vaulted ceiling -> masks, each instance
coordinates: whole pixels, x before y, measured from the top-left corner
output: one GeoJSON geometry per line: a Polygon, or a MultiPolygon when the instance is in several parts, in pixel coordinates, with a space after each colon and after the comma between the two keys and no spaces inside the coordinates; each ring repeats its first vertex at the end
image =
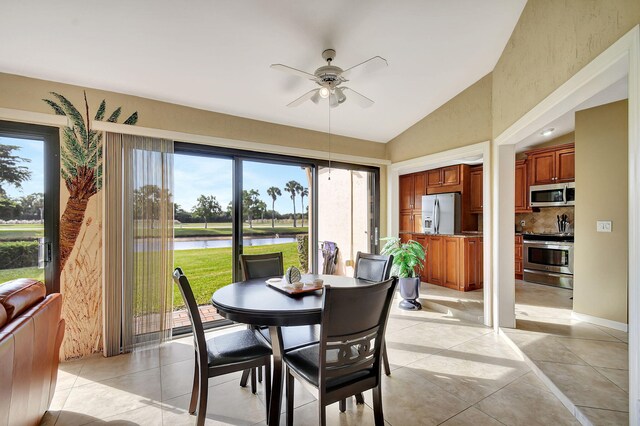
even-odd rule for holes
{"type": "Polygon", "coordinates": [[[223,113],[321,131],[334,133],[381,142],[388,141],[440,106],[493,69],[527,0],[469,0],[355,1],[325,0],[321,2],[248,0],[140,1],[103,1],[69,0],[65,2],[26,0],[3,3],[0,19],[0,71],[140,96],[223,113]],[[271,63],[282,63],[311,73],[324,64],[320,53],[329,48],[337,50],[334,64],[345,69],[378,54],[388,60],[388,67],[369,73],[354,73],[347,86],[375,100],[373,107],[363,109],[349,100],[329,112],[328,104],[307,102],[297,108],[287,108],[288,103],[316,86],[313,82],[270,69],[271,63]]]}

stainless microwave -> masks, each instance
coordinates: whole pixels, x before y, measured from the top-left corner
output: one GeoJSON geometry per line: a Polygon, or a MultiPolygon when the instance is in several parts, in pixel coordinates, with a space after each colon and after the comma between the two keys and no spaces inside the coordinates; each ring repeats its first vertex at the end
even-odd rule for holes
{"type": "Polygon", "coordinates": [[[571,206],[575,205],[575,182],[543,185],[534,185],[530,187],[530,203],[531,207],[571,206]]]}

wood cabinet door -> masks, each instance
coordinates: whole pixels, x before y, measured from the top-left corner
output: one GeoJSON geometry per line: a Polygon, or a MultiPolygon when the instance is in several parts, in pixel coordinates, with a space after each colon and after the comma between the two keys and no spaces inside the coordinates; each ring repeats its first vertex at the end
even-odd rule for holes
{"type": "Polygon", "coordinates": [[[556,171],[555,176],[555,182],[570,182],[575,180],[575,148],[567,148],[555,151],[555,167],[556,171]]]}
{"type": "Polygon", "coordinates": [[[402,233],[408,232],[409,233],[413,232],[413,216],[412,212],[401,212],[400,215],[399,228],[399,232],[402,233]]]}
{"type": "Polygon", "coordinates": [[[515,212],[527,211],[528,206],[527,199],[528,198],[527,175],[526,170],[527,170],[525,161],[521,160],[516,162],[515,171],[515,212]]]}
{"type": "Polygon", "coordinates": [[[422,196],[426,195],[426,172],[422,172],[413,174],[413,211],[421,211],[422,207],[422,196]]]}
{"type": "Polygon", "coordinates": [[[462,166],[456,165],[455,166],[443,167],[441,170],[441,182],[442,186],[450,186],[459,185],[461,176],[460,170],[462,166]]]}
{"type": "Polygon", "coordinates": [[[530,172],[530,185],[549,184],[555,182],[555,160],[556,154],[552,151],[550,152],[540,153],[529,156],[528,161],[528,165],[530,172]]]}
{"type": "Polygon", "coordinates": [[[412,235],[408,233],[403,233],[399,235],[399,236],[401,243],[407,243],[412,237],[412,235]]]}
{"type": "Polygon", "coordinates": [[[522,260],[515,260],[515,278],[518,279],[522,279],[523,275],[523,264],[522,260]]]}
{"type": "Polygon", "coordinates": [[[479,252],[478,248],[479,244],[479,238],[466,238],[462,239],[463,247],[464,277],[464,291],[473,290],[480,287],[479,261],[478,260],[479,252]]]}
{"type": "MultiPolygon", "coordinates": [[[[427,267],[427,259],[425,255],[425,260],[425,261],[422,262],[422,268],[419,270],[420,276],[421,281],[427,282],[428,281],[427,270],[426,265],[427,267]]],[[[414,236],[415,240],[422,245],[423,249],[425,249],[425,254],[426,256],[427,254],[428,237],[423,235],[419,235],[421,236],[414,236]]]]}
{"type": "Polygon", "coordinates": [[[482,213],[483,209],[483,168],[478,168],[480,169],[475,169],[470,172],[470,188],[471,192],[470,197],[470,211],[473,213],[482,213]]]}
{"type": "Polygon", "coordinates": [[[400,210],[405,211],[412,210],[413,206],[412,205],[414,197],[413,182],[413,175],[403,175],[399,177],[400,210]]]}
{"type": "Polygon", "coordinates": [[[415,209],[412,215],[412,231],[410,232],[417,233],[424,233],[424,231],[422,225],[422,216],[421,212],[416,212],[415,209]]]}
{"type": "Polygon", "coordinates": [[[432,284],[443,285],[444,272],[443,267],[444,259],[443,255],[444,245],[444,238],[440,236],[429,236],[427,240],[428,244],[427,248],[428,252],[427,258],[428,260],[427,267],[428,271],[427,272],[428,282],[432,284]]]}
{"type": "Polygon", "coordinates": [[[443,249],[444,265],[443,269],[444,275],[443,285],[446,287],[459,290],[461,266],[461,255],[459,243],[461,239],[454,237],[443,237],[443,249]]]}
{"type": "Polygon", "coordinates": [[[438,187],[440,186],[442,182],[441,175],[441,169],[435,169],[427,171],[427,186],[430,187],[438,187]]]}

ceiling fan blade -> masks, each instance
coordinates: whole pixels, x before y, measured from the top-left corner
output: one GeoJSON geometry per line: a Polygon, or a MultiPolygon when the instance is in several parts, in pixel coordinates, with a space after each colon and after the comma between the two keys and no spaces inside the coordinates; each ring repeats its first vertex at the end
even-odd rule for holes
{"type": "Polygon", "coordinates": [[[273,64],[269,66],[273,69],[279,70],[300,77],[307,79],[314,80],[316,80],[316,76],[312,74],[281,64],[273,64]]]}
{"type": "Polygon", "coordinates": [[[373,105],[374,101],[359,93],[354,90],[347,87],[343,87],[341,91],[345,92],[349,91],[345,95],[363,108],[367,108],[373,105]]]}
{"type": "Polygon", "coordinates": [[[343,71],[340,75],[341,77],[348,78],[355,68],[360,72],[372,72],[385,67],[388,66],[387,60],[379,56],[375,56],[361,63],[351,67],[343,71]]]}
{"type": "MultiPolygon", "coordinates": [[[[313,101],[313,99],[318,93],[319,89],[313,89],[300,97],[296,99],[287,105],[289,107],[294,107],[298,106],[304,102],[311,99],[313,101]]],[[[317,103],[317,100],[313,102],[316,103],[317,103]]]]}

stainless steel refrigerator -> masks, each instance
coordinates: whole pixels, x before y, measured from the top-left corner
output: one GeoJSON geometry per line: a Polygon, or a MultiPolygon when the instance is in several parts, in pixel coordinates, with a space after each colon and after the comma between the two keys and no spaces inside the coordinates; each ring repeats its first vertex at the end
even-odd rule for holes
{"type": "Polygon", "coordinates": [[[423,232],[427,234],[455,234],[460,232],[461,226],[461,198],[459,193],[444,193],[442,194],[422,196],[422,222],[423,232]]]}

